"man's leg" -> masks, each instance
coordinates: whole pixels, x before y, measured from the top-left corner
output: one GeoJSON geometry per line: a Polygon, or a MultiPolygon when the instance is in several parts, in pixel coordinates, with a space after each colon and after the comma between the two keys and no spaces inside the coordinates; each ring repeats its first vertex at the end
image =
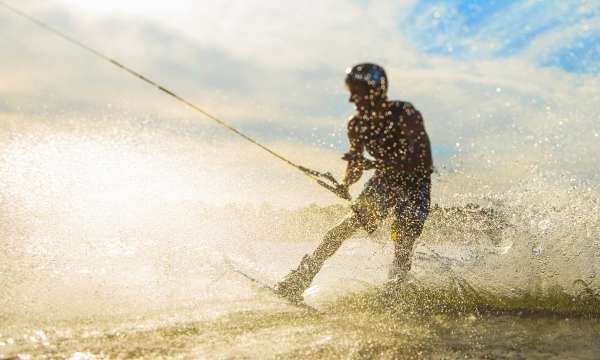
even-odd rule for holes
{"type": "Polygon", "coordinates": [[[339,224],[327,232],[323,239],[315,251],[310,255],[305,255],[296,270],[292,270],[283,280],[276,285],[276,290],[279,294],[288,298],[294,301],[301,301],[301,296],[305,289],[309,287],[312,281],[319,271],[325,261],[335,253],[346,239],[347,239],[361,226],[356,215],[353,213],[339,224]]]}
{"type": "Polygon", "coordinates": [[[389,278],[392,280],[403,280],[411,268],[413,247],[416,240],[420,234],[420,229],[415,229],[414,227],[406,226],[406,222],[395,220],[392,226],[392,234],[391,238],[394,243],[394,259],[389,274],[389,278]]]}
{"type": "Polygon", "coordinates": [[[396,218],[392,225],[391,234],[391,238],[394,243],[394,259],[389,274],[390,280],[403,280],[411,268],[413,248],[415,242],[420,235],[429,212],[430,200],[430,182],[425,182],[414,192],[409,196],[408,201],[398,203],[395,210],[396,218]]]}
{"type": "Polygon", "coordinates": [[[353,213],[347,217],[339,224],[327,232],[319,246],[314,251],[311,257],[318,263],[320,268],[327,258],[331,257],[339,248],[345,240],[349,238],[361,226],[355,213],[353,213]]]}

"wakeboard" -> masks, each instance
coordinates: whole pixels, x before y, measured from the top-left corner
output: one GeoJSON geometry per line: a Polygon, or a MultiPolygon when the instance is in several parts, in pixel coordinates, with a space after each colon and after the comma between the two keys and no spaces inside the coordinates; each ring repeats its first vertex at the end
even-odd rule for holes
{"type": "Polygon", "coordinates": [[[255,277],[248,272],[241,269],[241,267],[229,259],[225,257],[225,262],[230,268],[234,272],[240,275],[252,283],[256,287],[273,295],[285,301],[289,304],[293,306],[313,312],[319,312],[317,308],[307,304],[302,301],[293,301],[280,294],[276,291],[274,287],[259,279],[255,277]]]}

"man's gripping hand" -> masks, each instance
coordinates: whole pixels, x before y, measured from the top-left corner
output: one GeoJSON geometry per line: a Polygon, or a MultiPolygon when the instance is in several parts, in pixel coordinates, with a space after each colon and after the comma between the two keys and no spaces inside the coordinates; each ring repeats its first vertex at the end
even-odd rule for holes
{"type": "Polygon", "coordinates": [[[336,194],[342,198],[349,201],[352,200],[352,197],[350,193],[349,192],[349,186],[346,184],[339,184],[336,188],[336,194]]]}

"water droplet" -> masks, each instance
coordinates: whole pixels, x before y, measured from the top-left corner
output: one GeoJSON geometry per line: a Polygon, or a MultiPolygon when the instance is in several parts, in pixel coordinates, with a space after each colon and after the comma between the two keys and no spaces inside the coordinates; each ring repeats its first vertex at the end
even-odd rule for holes
{"type": "Polygon", "coordinates": [[[546,219],[541,221],[538,224],[538,228],[543,231],[547,230],[550,227],[551,223],[549,220],[546,219]]]}

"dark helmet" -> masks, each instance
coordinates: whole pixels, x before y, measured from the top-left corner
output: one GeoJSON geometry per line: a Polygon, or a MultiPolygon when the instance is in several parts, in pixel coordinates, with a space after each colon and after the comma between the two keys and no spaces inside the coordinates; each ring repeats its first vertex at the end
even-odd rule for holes
{"type": "Polygon", "coordinates": [[[352,91],[359,91],[363,93],[372,95],[376,97],[382,97],[386,95],[388,86],[388,80],[384,69],[378,65],[370,63],[361,63],[351,68],[347,68],[345,82],[352,91]]]}

